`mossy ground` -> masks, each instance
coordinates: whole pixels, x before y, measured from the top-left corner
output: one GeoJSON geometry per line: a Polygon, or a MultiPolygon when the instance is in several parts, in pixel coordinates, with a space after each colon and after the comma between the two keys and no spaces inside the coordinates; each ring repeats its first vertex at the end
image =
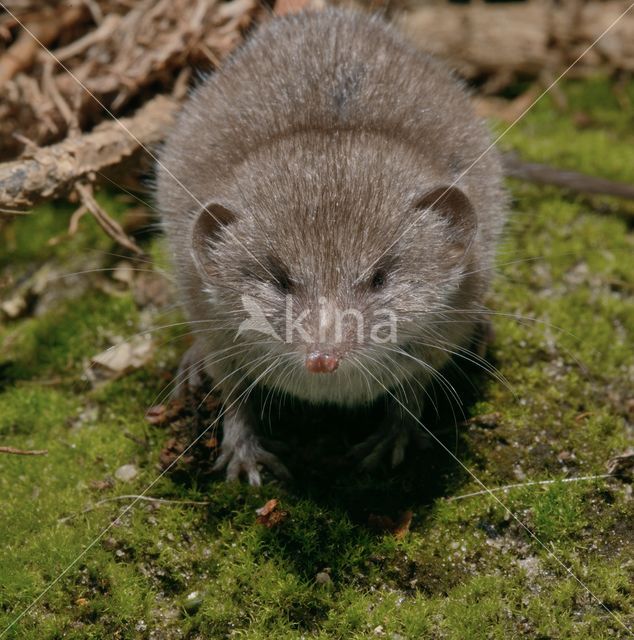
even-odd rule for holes
{"type": "MultiPolygon", "coordinates": [[[[165,427],[149,425],[143,415],[157,398],[184,347],[178,327],[156,332],[160,350],[145,368],[93,390],[83,377],[87,359],[111,344],[112,335],[128,336],[147,327],[148,312],[138,308],[129,292],[94,287],[38,315],[0,324],[0,444],[49,450],[47,457],[0,456],[0,632],[33,603],[31,609],[5,633],[7,638],[444,638],[474,640],[481,638],[625,638],[634,624],[634,541],[631,484],[615,479],[525,487],[497,495],[518,521],[490,496],[446,500],[481,488],[440,446],[397,472],[364,477],[348,471],[322,476],[317,459],[290,487],[271,482],[261,490],[202,479],[195,469],[156,481],[158,455],[167,436],[165,427]],[[152,483],[147,495],[182,500],[209,500],[209,506],[140,503],[126,511],[127,501],[106,503],[84,514],[80,511],[104,498],[142,492],[152,483]],[[414,512],[410,532],[401,540],[368,527],[368,514],[395,515],[409,508],[414,512]],[[289,516],[271,530],[256,522],[255,509],[274,496],[289,516]],[[141,473],[130,483],[98,484],[125,463],[134,463],[141,473]],[[328,572],[330,583],[315,582],[318,572],[328,572]]],[[[544,479],[604,474],[607,460],[631,447],[634,386],[634,237],[630,204],[566,195],[560,191],[514,183],[513,213],[500,255],[500,270],[490,302],[496,335],[488,357],[504,378],[501,382],[470,367],[456,382],[467,400],[455,416],[499,413],[496,426],[456,426],[452,410],[443,405],[433,422],[449,448],[489,487],[544,479]]],[[[566,83],[569,109],[559,113],[547,97],[504,138],[502,145],[517,149],[526,157],[634,183],[634,112],[619,102],[609,82],[599,79],[566,83]],[[584,111],[584,128],[574,127],[574,112],[584,111]]],[[[69,267],[77,257],[115,251],[90,220],[83,220],[79,234],[52,247],[46,241],[66,228],[70,207],[49,205],[3,229],[0,269],[18,279],[46,259],[69,267]]],[[[323,428],[333,450],[341,446],[341,438],[323,428]]],[[[628,85],[619,99],[634,102],[634,84],[628,85]]],[[[113,194],[107,207],[124,209],[113,194]]],[[[152,318],[158,326],[174,314],[152,318]]],[[[160,239],[154,238],[151,251],[159,253],[160,239]]]]}

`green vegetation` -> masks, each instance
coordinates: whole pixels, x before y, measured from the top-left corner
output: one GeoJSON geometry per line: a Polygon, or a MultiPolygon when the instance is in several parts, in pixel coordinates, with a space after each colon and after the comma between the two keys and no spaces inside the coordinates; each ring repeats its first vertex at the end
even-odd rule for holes
{"type": "MultiPolygon", "coordinates": [[[[48,450],[47,456],[0,455],[0,638],[306,638],[591,639],[629,637],[623,625],[634,627],[634,524],[630,483],[615,478],[517,488],[496,495],[447,500],[482,488],[439,446],[397,472],[368,477],[345,471],[320,476],[318,458],[287,488],[272,481],[260,490],[211,480],[192,465],[183,472],[158,478],[157,462],[170,428],[148,423],[143,415],[158,399],[185,346],[179,326],[156,331],[157,351],[144,368],[94,388],[83,375],[90,358],[111,345],[115,336],[126,336],[178,320],[178,315],[139,308],[130,292],[106,272],[98,277],[112,286],[92,287],[39,313],[0,324],[0,445],[48,450]],[[408,508],[414,513],[409,533],[402,538],[372,528],[370,514],[395,518],[408,508]],[[272,529],[257,523],[255,510],[273,497],[288,514],[272,529]],[[120,495],[143,493],[180,501],[209,501],[208,505],[119,501],[97,502],[120,495]],[[122,465],[134,464],[139,474],[129,482],[111,479],[122,465]],[[30,610],[2,637],[2,630],[43,593],[30,610]]],[[[488,357],[505,379],[500,381],[469,367],[467,380],[455,374],[469,416],[498,413],[494,426],[475,422],[454,432],[454,419],[448,406],[429,422],[449,434],[442,440],[489,487],[547,479],[605,474],[607,461],[633,444],[634,242],[631,205],[513,182],[513,214],[500,255],[500,273],[490,300],[496,336],[488,357]]],[[[633,111],[621,108],[608,82],[596,79],[566,83],[569,110],[559,113],[547,97],[503,138],[502,146],[519,150],[525,157],[634,183],[633,111]],[[584,128],[574,126],[576,112],[584,112],[584,128]]],[[[48,259],[73,271],[76,257],[115,251],[90,220],[84,219],[77,235],[50,247],[48,239],[64,232],[71,206],[49,205],[1,230],[0,278],[9,273],[15,282],[48,259]]],[[[341,448],[341,434],[324,429],[331,450],[341,448]]],[[[111,194],[107,207],[123,215],[126,208],[111,194]]],[[[634,101],[634,83],[629,83],[620,99],[634,101]]],[[[160,240],[154,238],[147,251],[160,256],[160,240]]],[[[114,266],[119,258],[109,255],[105,266],[114,266]]]]}

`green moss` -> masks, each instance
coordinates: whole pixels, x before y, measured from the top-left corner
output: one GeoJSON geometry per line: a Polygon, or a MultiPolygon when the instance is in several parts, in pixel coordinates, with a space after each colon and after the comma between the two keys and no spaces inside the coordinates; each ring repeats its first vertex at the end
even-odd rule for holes
{"type": "Polygon", "coordinates": [[[128,330],[135,320],[136,312],[130,297],[112,298],[96,292],[64,305],[42,318],[24,320],[18,331],[13,333],[7,355],[11,358],[11,375],[17,379],[38,379],[44,382],[47,377],[66,377],[76,374],[88,366],[90,357],[111,346],[110,338],[128,330]]]}
{"type": "MultiPolygon", "coordinates": [[[[307,479],[285,488],[273,483],[260,490],[218,482],[208,486],[193,472],[185,479],[158,477],[157,458],[169,432],[144,420],[145,409],[157,402],[184,346],[179,325],[154,331],[158,351],[148,367],[94,389],[83,376],[90,357],[108,347],[116,336],[128,337],[147,329],[147,312],[139,312],[129,294],[113,295],[95,289],[38,317],[27,317],[0,325],[0,444],[49,450],[44,457],[0,456],[0,630],[43,593],[6,638],[137,638],[152,637],[365,639],[369,637],[475,639],[537,638],[596,639],[626,637],[623,625],[634,624],[632,505],[625,483],[604,479],[517,488],[494,494],[444,500],[483,489],[469,474],[436,447],[410,470],[372,478],[343,472],[337,478],[307,479]],[[368,514],[396,514],[408,508],[414,512],[410,533],[401,541],[368,527],[368,514]],[[276,497],[288,516],[271,530],[256,523],[255,508],[276,497]],[[208,500],[209,505],[161,504],[110,499],[143,492],[176,500],[208,500]],[[122,464],[135,464],[140,474],[129,483],[108,482],[122,464]],[[331,580],[319,585],[315,575],[326,572],[331,580]]],[[[464,427],[451,445],[461,461],[489,487],[605,472],[606,461],[631,445],[631,346],[634,342],[634,241],[627,205],[566,195],[556,190],[513,183],[514,208],[500,255],[500,271],[490,298],[496,335],[489,358],[505,380],[466,370],[478,392],[465,411],[474,416],[498,412],[497,425],[464,427]]],[[[570,112],[558,113],[547,98],[505,136],[502,145],[518,149],[523,156],[634,183],[632,114],[620,108],[610,83],[600,78],[565,83],[570,112]],[[583,111],[590,125],[578,130],[571,115],[583,111]]],[[[0,269],[22,274],[53,258],[62,262],[89,250],[119,253],[88,218],[83,220],[78,235],[50,247],[48,239],[65,231],[72,205],[48,205],[4,230],[0,269]]],[[[145,249],[164,266],[164,244],[154,238],[145,249]]],[[[101,201],[120,218],[124,206],[107,193],[101,201]]],[[[452,411],[443,409],[437,425],[453,433],[452,411]]],[[[152,319],[158,327],[181,320],[170,312],[152,319]]],[[[634,82],[622,89],[634,100],[634,82]]]]}
{"type": "MultiPolygon", "coordinates": [[[[544,162],[630,183],[634,182],[634,150],[632,146],[634,135],[632,110],[623,108],[619,103],[616,94],[617,89],[602,76],[583,81],[570,81],[560,84],[568,103],[567,113],[558,113],[554,100],[548,94],[540,100],[527,117],[523,118],[503,136],[502,147],[519,150],[526,159],[538,162],[544,162]],[[575,124],[573,115],[582,113],[590,124],[581,128],[575,124]]],[[[631,82],[624,87],[624,101],[632,103],[634,92],[631,82]]],[[[508,129],[509,125],[500,123],[495,129],[501,134],[508,129]]]]}
{"type": "MultiPolygon", "coordinates": [[[[110,242],[91,215],[82,216],[77,233],[70,238],[67,232],[71,214],[78,207],[69,203],[56,202],[41,205],[29,215],[20,217],[18,221],[3,231],[3,240],[5,251],[0,253],[0,270],[8,266],[30,268],[34,261],[42,262],[52,258],[67,259],[80,252],[91,252],[100,253],[111,249],[110,242]]],[[[106,209],[111,217],[120,221],[128,207],[115,193],[98,194],[97,199],[106,209]]]]}

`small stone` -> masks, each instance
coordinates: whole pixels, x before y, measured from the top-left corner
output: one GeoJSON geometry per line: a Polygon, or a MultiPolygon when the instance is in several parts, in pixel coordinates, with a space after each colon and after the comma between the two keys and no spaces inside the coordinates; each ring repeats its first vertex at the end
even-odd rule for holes
{"type": "Polygon", "coordinates": [[[158,425],[164,423],[167,419],[167,407],[162,404],[151,407],[146,413],[145,417],[147,421],[151,424],[158,425]]]}
{"type": "Polygon", "coordinates": [[[384,629],[382,625],[378,625],[380,626],[375,627],[373,631],[374,635],[381,636],[385,635],[384,629]]]}
{"type": "Polygon", "coordinates": [[[117,540],[113,537],[109,537],[104,539],[102,543],[103,547],[107,550],[114,550],[117,546],[117,540]]]}
{"type": "Polygon", "coordinates": [[[138,469],[135,465],[131,464],[127,464],[118,468],[115,472],[115,478],[121,481],[125,482],[129,482],[133,480],[139,473],[138,469]]]}
{"type": "Polygon", "coordinates": [[[199,609],[203,601],[203,593],[198,591],[193,591],[186,596],[184,604],[184,609],[189,613],[193,613],[199,609]]]}
{"type": "Polygon", "coordinates": [[[316,574],[315,579],[316,584],[320,585],[325,586],[332,584],[332,580],[329,574],[325,571],[321,571],[316,574]]]}
{"type": "Polygon", "coordinates": [[[134,278],[134,269],[130,262],[126,261],[121,261],[117,263],[117,264],[113,272],[112,277],[116,280],[129,286],[131,285],[134,278]]]}
{"type": "Polygon", "coordinates": [[[12,298],[3,302],[0,307],[4,313],[9,318],[14,319],[19,317],[22,313],[26,311],[27,305],[25,298],[21,296],[16,296],[12,298]]]}

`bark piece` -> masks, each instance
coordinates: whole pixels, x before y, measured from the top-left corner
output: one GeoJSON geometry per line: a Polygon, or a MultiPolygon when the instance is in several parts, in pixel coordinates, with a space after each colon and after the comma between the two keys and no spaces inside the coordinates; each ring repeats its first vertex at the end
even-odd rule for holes
{"type": "Polygon", "coordinates": [[[160,141],[173,118],[178,105],[171,97],[159,95],[148,102],[131,117],[116,121],[105,121],[92,132],[81,136],[68,138],[57,144],[41,148],[32,157],[0,164],[0,207],[11,209],[29,208],[40,201],[60,196],[69,191],[75,182],[89,174],[117,164],[140,149],[160,141]]]}
{"type": "Polygon", "coordinates": [[[480,2],[461,5],[447,3],[426,5],[400,16],[400,26],[417,46],[446,60],[464,77],[499,76],[503,87],[519,75],[539,75],[544,69],[551,72],[562,71],[584,53],[575,67],[575,72],[595,70],[599,67],[629,71],[634,70],[634,9],[619,17],[631,7],[629,0],[609,0],[605,2],[575,3],[544,2],[535,0],[521,3],[492,4],[480,2]],[[600,37],[610,27],[609,32],[600,37]]]}

